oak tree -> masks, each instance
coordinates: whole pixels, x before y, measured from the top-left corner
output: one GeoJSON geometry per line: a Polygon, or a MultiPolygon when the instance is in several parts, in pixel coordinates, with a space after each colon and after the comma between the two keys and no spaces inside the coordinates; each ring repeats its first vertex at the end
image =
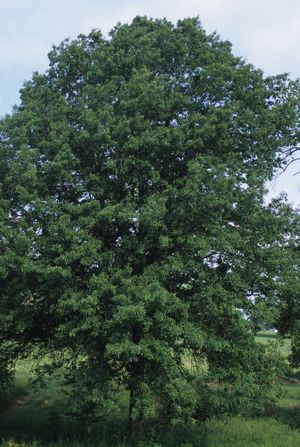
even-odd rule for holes
{"type": "MultiPolygon", "coordinates": [[[[174,25],[167,21],[136,17],[130,25],[117,25],[107,38],[95,30],[72,41],[66,40],[49,52],[49,69],[44,73],[35,73],[21,90],[21,103],[1,123],[1,192],[0,337],[17,358],[36,348],[54,357],[48,368],[64,368],[64,380],[73,391],[73,410],[91,421],[118,408],[120,392],[129,393],[129,431],[140,430],[145,417],[164,412],[175,422],[202,413],[201,392],[213,404],[212,392],[230,397],[236,408],[261,409],[278,370],[272,355],[256,344],[245,317],[251,314],[256,301],[272,302],[278,288],[277,275],[289,221],[283,217],[287,206],[282,200],[264,205],[265,184],[278,165],[278,151],[294,144],[294,132],[299,120],[295,84],[285,76],[265,77],[261,71],[232,54],[230,43],[204,31],[198,19],[184,19],[174,25]],[[188,359],[209,366],[205,377],[196,384],[188,359]],[[218,383],[217,390],[213,390],[209,383],[218,383]]],[[[222,398],[214,411],[222,411],[222,398]]]]}

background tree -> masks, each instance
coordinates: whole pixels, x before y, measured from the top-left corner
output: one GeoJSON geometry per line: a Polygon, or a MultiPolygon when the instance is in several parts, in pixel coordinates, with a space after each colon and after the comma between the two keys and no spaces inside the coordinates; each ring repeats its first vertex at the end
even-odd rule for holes
{"type": "Polygon", "coordinates": [[[118,25],[106,40],[98,31],[64,42],[49,53],[49,68],[45,74],[36,73],[21,91],[21,104],[1,122],[1,317],[0,334],[2,342],[13,343],[21,356],[34,347],[54,357],[49,369],[64,368],[65,381],[73,390],[73,410],[92,420],[118,407],[120,390],[129,392],[129,431],[140,431],[146,417],[157,413],[157,404],[175,422],[201,413],[198,392],[184,360],[189,354],[197,363],[207,361],[209,370],[201,388],[211,394],[207,382],[218,381],[220,395],[235,398],[235,408],[245,407],[250,412],[262,408],[278,370],[278,363],[255,342],[244,317],[253,308],[253,297],[269,302],[278,288],[277,273],[280,257],[285,250],[283,226],[289,224],[284,215],[287,205],[279,201],[269,206],[264,205],[264,184],[278,164],[277,151],[292,144],[298,116],[295,86],[286,76],[264,78],[262,72],[231,54],[231,46],[216,35],[207,35],[196,18],[179,21],[176,26],[166,21],[138,17],[129,25],[118,25]]]}
{"type": "Polygon", "coordinates": [[[299,247],[300,228],[298,215],[298,221],[295,226],[297,230],[292,239],[291,237],[292,243],[288,238],[288,243],[289,247],[286,258],[282,260],[283,272],[283,277],[279,279],[280,283],[279,292],[279,298],[277,308],[277,316],[275,324],[282,336],[291,336],[292,351],[289,358],[291,366],[298,369],[300,365],[300,270],[299,247]]]}

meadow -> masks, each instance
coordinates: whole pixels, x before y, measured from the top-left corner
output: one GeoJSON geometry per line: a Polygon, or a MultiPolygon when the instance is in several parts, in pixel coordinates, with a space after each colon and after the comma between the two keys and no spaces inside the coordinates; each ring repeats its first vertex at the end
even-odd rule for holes
{"type": "MultiPolygon", "coordinates": [[[[36,389],[33,385],[30,373],[31,362],[27,360],[18,363],[15,382],[7,394],[1,394],[0,403],[0,440],[2,447],[38,447],[46,445],[54,447],[79,447],[88,446],[106,447],[110,446],[119,447],[127,447],[131,445],[126,439],[126,397],[122,396],[124,410],[104,421],[93,426],[90,434],[87,435],[85,426],[72,419],[68,413],[67,401],[57,379],[49,379],[43,389],[36,389]]],[[[231,417],[220,420],[212,419],[202,422],[196,423],[192,426],[159,430],[154,427],[147,440],[138,442],[139,447],[280,447],[298,447],[300,443],[300,382],[295,371],[293,376],[283,378],[282,389],[282,397],[270,416],[254,419],[247,419],[240,417],[231,417]]],[[[288,355],[290,348],[290,340],[280,341],[276,334],[261,332],[257,338],[260,343],[270,343],[284,355],[288,355]]]]}

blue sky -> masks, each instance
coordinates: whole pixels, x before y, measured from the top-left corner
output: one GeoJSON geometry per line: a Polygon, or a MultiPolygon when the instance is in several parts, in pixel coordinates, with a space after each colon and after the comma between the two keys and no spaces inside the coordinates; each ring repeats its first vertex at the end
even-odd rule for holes
{"type": "MultiPolygon", "coordinates": [[[[19,91],[25,79],[30,79],[33,71],[44,71],[47,67],[47,55],[53,44],[57,44],[67,37],[73,38],[82,33],[87,33],[93,28],[100,28],[105,35],[117,22],[127,22],[137,15],[146,15],[157,18],[166,17],[173,22],[181,18],[199,15],[205,29],[210,32],[217,30],[222,38],[230,40],[233,44],[234,53],[244,57],[256,66],[263,69],[266,75],[289,72],[292,78],[300,77],[300,0],[151,0],[134,1],[122,0],[51,0],[0,0],[0,15],[1,19],[0,38],[0,116],[10,112],[12,105],[18,103],[19,91]]],[[[296,205],[300,205],[300,175],[293,175],[300,167],[299,165],[292,165],[286,173],[276,177],[269,185],[270,195],[275,195],[282,191],[286,191],[290,200],[296,205]]]]}

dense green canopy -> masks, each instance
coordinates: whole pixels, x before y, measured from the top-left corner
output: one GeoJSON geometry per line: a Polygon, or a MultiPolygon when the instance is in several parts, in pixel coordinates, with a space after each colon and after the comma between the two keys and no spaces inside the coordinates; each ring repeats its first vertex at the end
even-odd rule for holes
{"type": "Polygon", "coordinates": [[[203,413],[202,397],[208,398],[206,411],[223,411],[224,399],[216,400],[215,394],[231,396],[230,412],[243,401],[245,409],[260,408],[277,373],[277,364],[255,342],[245,316],[251,316],[256,303],[274,306],[287,273],[288,263],[281,263],[288,245],[294,245],[297,218],[283,199],[264,205],[264,182],[272,177],[281,150],[293,145],[298,124],[297,85],[284,76],[264,78],[263,73],[232,54],[230,44],[205,33],[197,19],[180,20],[176,26],[166,21],[138,17],[129,25],[118,25],[106,39],[98,31],[64,42],[49,53],[50,68],[43,74],[36,73],[21,91],[21,104],[1,122],[0,170],[1,174],[0,243],[0,339],[17,356],[38,348],[55,356],[49,368],[65,367],[65,382],[72,386],[74,411],[93,418],[111,411],[117,406],[120,390],[130,390],[130,426],[159,411],[168,413],[173,421],[203,413]],[[194,374],[187,365],[191,357],[198,365],[208,365],[208,372],[195,383],[194,374]],[[219,385],[214,391],[209,385],[213,381],[219,385]]]}

